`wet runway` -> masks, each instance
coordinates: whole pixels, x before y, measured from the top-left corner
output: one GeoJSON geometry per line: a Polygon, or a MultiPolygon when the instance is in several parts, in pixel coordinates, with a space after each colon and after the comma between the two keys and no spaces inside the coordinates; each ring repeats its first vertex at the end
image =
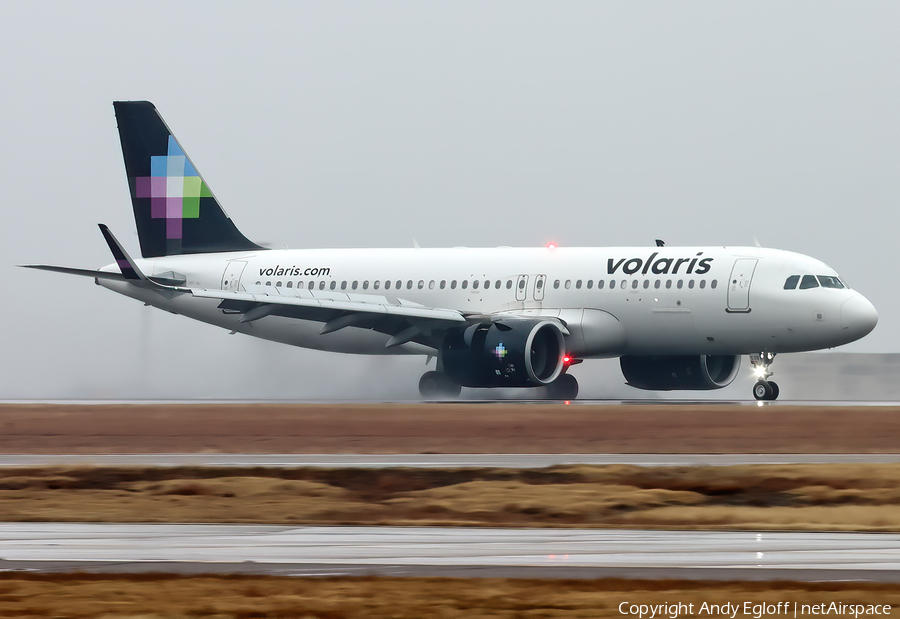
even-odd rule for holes
{"type": "Polygon", "coordinates": [[[154,525],[45,523],[0,523],[0,570],[81,570],[111,572],[166,571],[193,573],[252,573],[306,575],[405,575],[506,576],[588,578],[608,576],[657,578],[839,580],[853,579],[900,582],[900,534],[831,533],[650,531],[634,530],[438,528],[410,527],[298,527],[243,525],[154,525]]]}
{"type": "Polygon", "coordinates": [[[604,465],[609,464],[628,464],[642,466],[722,466],[748,464],[853,463],[899,463],[899,454],[385,454],[381,455],[331,454],[120,454],[86,455],[74,454],[40,455],[0,455],[0,467],[49,466],[55,465],[136,466],[271,467],[280,468],[299,467],[370,468],[405,467],[416,468],[500,467],[509,468],[536,468],[572,464],[604,465]]]}

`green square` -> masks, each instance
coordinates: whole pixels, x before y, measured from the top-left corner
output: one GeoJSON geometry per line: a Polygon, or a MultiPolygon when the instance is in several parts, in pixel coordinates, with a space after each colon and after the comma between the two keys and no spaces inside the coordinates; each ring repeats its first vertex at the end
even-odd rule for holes
{"type": "Polygon", "coordinates": [[[200,197],[185,197],[183,200],[183,208],[182,217],[183,219],[194,218],[199,218],[200,197]]]}
{"type": "Polygon", "coordinates": [[[212,193],[211,192],[205,182],[201,183],[200,197],[213,197],[212,193]]]}
{"type": "Polygon", "coordinates": [[[201,186],[202,182],[200,178],[195,176],[191,177],[184,177],[183,192],[183,198],[198,198],[201,194],[201,186]]]}

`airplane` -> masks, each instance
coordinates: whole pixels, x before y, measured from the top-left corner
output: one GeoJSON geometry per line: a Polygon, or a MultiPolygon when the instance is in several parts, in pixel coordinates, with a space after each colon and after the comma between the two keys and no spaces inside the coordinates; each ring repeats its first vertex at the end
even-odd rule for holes
{"type": "Polygon", "coordinates": [[[147,101],[118,101],[114,106],[142,256],[134,260],[104,224],[99,226],[116,262],[95,270],[45,265],[20,266],[93,278],[98,285],[160,309],[251,336],[310,349],[365,355],[422,355],[437,365],[419,378],[419,392],[424,399],[453,398],[466,388],[531,387],[542,398],[572,400],[578,395],[578,383],[569,369],[587,359],[618,358],[626,383],[640,390],[720,390],[735,381],[743,355],[749,355],[756,381],[751,391],[756,400],[774,400],[780,395],[770,368],[776,354],[827,349],[858,340],[872,331],[878,322],[875,307],[822,261],[798,253],[757,247],[668,247],[658,240],[655,247],[529,248],[268,249],[248,240],[235,226],[153,104],[147,101]]]}

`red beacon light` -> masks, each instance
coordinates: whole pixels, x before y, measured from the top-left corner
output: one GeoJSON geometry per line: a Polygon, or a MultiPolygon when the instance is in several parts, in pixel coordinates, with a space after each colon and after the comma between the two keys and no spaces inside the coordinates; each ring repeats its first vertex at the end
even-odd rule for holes
{"type": "Polygon", "coordinates": [[[556,243],[551,242],[547,244],[546,247],[551,250],[555,250],[558,247],[556,243]]]}

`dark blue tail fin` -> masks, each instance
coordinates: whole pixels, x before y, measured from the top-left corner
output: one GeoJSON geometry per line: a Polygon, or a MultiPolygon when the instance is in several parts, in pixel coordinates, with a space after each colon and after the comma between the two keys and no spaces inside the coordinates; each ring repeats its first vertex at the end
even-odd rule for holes
{"type": "Polygon", "coordinates": [[[263,248],[248,240],[236,227],[224,211],[151,102],[144,101],[114,102],[115,111],[142,254],[144,258],[182,254],[258,250],[263,248]]]}

